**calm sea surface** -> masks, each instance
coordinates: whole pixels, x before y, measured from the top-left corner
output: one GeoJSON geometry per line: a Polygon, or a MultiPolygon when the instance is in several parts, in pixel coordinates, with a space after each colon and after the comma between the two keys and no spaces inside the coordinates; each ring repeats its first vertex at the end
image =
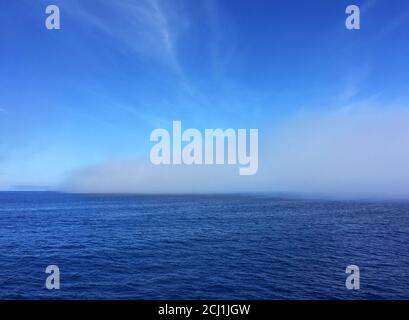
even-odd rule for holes
{"type": "Polygon", "coordinates": [[[327,201],[288,199],[265,195],[171,196],[75,195],[41,192],[1,192],[0,197],[0,298],[15,299],[198,299],[409,299],[409,203],[327,201]],[[352,264],[359,265],[361,274],[360,291],[350,291],[345,288],[345,267],[352,264]],[[45,288],[45,267],[52,264],[58,265],[61,272],[61,289],[50,291],[45,288]]]}

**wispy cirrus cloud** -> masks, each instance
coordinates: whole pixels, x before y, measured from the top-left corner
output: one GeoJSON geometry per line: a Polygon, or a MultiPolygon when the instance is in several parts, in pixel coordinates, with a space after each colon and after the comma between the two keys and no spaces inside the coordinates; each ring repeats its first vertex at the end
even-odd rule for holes
{"type": "Polygon", "coordinates": [[[114,47],[127,53],[137,54],[147,58],[152,59],[169,67],[175,72],[180,73],[182,69],[178,58],[177,45],[178,37],[183,28],[184,22],[184,18],[183,6],[178,6],[176,2],[167,2],[159,0],[144,0],[136,1],[124,0],[122,1],[97,1],[97,5],[101,10],[94,10],[95,3],[91,6],[85,2],[73,1],[63,1],[63,9],[69,13],[71,18],[79,20],[82,24],[96,29],[104,35],[122,43],[122,48],[114,47]]]}

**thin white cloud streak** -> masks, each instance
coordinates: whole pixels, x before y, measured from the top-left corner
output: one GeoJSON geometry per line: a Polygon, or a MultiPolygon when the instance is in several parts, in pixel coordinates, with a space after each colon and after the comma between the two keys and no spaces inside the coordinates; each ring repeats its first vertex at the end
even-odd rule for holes
{"type": "Polygon", "coordinates": [[[99,1],[98,6],[105,9],[111,15],[109,20],[102,14],[97,15],[95,10],[89,7],[85,3],[68,1],[64,2],[64,10],[74,19],[78,19],[84,24],[94,28],[113,39],[122,43],[121,51],[127,54],[131,53],[140,55],[146,59],[153,59],[160,63],[167,66],[177,73],[182,73],[182,69],[177,56],[177,42],[178,34],[183,28],[184,14],[180,8],[169,3],[158,0],[143,0],[135,1],[123,0],[111,2],[99,1]],[[166,14],[164,7],[166,4],[166,14]]]}
{"type": "Polygon", "coordinates": [[[363,109],[359,111],[342,111],[323,116],[319,115],[302,116],[271,132],[261,131],[259,172],[254,176],[238,176],[238,167],[226,166],[153,166],[147,160],[113,161],[82,169],[72,174],[62,186],[62,191],[98,193],[195,193],[230,192],[272,192],[276,191],[333,194],[350,197],[371,196],[409,198],[409,109],[396,109],[392,111],[383,111],[372,109],[363,109]]]}
{"type": "MultiPolygon", "coordinates": [[[[64,1],[64,10],[68,12],[71,18],[79,20],[83,24],[100,32],[104,37],[108,37],[115,42],[113,47],[111,44],[111,49],[119,52],[132,61],[138,61],[138,65],[142,65],[139,61],[148,61],[161,68],[161,70],[172,74],[182,93],[194,101],[191,105],[199,105],[204,109],[208,106],[206,97],[195,87],[184,69],[183,61],[180,57],[178,46],[184,36],[188,35],[189,28],[191,27],[189,13],[184,9],[183,2],[160,0],[141,0],[137,1],[125,0],[118,2],[108,2],[100,0],[98,5],[110,14],[109,19],[98,11],[99,14],[85,3],[77,1],[64,1]]],[[[151,64],[142,64],[146,66],[151,64]]]]}

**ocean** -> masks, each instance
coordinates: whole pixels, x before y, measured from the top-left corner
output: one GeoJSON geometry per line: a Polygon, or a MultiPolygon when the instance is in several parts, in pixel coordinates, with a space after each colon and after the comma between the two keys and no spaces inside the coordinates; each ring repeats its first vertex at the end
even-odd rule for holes
{"type": "Polygon", "coordinates": [[[319,200],[263,194],[221,195],[86,195],[45,192],[0,192],[0,299],[409,299],[409,202],[319,200]],[[348,290],[345,285],[346,276],[345,270],[348,265],[357,265],[360,270],[360,290],[348,290]],[[44,284],[49,275],[44,271],[48,265],[58,265],[60,272],[60,290],[48,290],[44,284]]]}

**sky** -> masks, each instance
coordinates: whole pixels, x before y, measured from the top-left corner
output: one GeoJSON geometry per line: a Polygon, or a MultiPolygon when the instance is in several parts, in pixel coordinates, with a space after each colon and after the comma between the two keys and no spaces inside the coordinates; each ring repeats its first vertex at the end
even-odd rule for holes
{"type": "Polygon", "coordinates": [[[217,0],[47,0],[0,1],[0,190],[35,188],[74,192],[135,192],[142,193],[275,191],[350,194],[378,194],[396,197],[409,197],[409,23],[409,3],[404,0],[331,1],[217,0]],[[154,166],[149,162],[150,134],[156,128],[170,129],[174,120],[181,120],[183,128],[259,128],[259,172],[251,177],[237,176],[237,169],[230,166],[154,166]],[[347,30],[345,8],[352,3],[361,8],[361,30],[347,30]],[[61,30],[47,30],[45,7],[50,4],[59,5],[61,17],[61,30]]]}

